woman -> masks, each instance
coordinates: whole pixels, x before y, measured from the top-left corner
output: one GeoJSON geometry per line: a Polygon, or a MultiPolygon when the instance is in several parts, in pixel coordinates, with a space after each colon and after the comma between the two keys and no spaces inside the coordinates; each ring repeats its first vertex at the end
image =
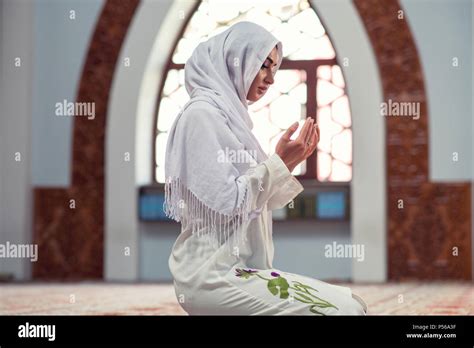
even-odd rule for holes
{"type": "Polygon", "coordinates": [[[273,268],[272,210],[282,208],[304,190],[291,171],[314,151],[319,140],[319,130],[309,117],[295,140],[289,139],[299,126],[297,122],[287,130],[277,144],[275,154],[268,157],[261,148],[251,130],[253,126],[247,110],[248,104],[260,99],[273,82],[274,75],[282,60],[282,44],[270,33],[258,25],[248,22],[240,22],[197,46],[185,67],[185,86],[191,98],[177,117],[170,129],[165,162],[165,213],[181,223],[181,232],[173,247],[169,262],[178,301],[187,313],[213,315],[272,315],[279,314],[308,315],[366,314],[366,305],[360,298],[353,297],[349,288],[333,285],[301,275],[281,271],[273,268]]]}

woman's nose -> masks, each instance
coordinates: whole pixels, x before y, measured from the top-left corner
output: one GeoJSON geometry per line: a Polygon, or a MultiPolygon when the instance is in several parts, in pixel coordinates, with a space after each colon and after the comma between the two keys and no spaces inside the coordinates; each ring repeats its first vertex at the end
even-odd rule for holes
{"type": "Polygon", "coordinates": [[[273,73],[269,73],[269,75],[268,73],[265,79],[265,83],[266,82],[269,84],[273,84],[274,82],[274,80],[273,73]]]}

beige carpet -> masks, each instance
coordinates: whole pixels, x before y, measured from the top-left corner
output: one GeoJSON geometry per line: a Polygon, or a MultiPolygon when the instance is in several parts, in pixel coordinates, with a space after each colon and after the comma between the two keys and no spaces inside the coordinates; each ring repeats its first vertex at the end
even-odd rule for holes
{"type": "MultiPolygon", "coordinates": [[[[172,285],[168,284],[127,284],[93,283],[41,284],[35,283],[26,285],[20,284],[6,284],[0,285],[0,314],[5,315],[186,315],[177,302],[172,285]]],[[[474,304],[474,289],[472,283],[390,283],[381,285],[361,284],[338,284],[351,287],[354,293],[360,296],[368,303],[369,315],[472,315],[474,304]]]]}

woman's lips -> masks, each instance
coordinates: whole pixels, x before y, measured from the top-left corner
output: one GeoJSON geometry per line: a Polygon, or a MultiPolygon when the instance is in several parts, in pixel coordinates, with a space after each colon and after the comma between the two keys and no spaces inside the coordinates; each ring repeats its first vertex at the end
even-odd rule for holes
{"type": "Polygon", "coordinates": [[[269,87],[260,87],[258,88],[261,92],[265,92],[268,88],[269,87]]]}

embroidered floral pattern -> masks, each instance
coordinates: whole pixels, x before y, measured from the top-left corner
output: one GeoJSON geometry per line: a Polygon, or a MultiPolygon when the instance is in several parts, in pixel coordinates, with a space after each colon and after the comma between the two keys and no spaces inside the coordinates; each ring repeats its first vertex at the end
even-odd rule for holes
{"type": "Polygon", "coordinates": [[[241,277],[247,279],[253,274],[251,273],[255,273],[259,272],[254,270],[248,269],[249,270],[243,269],[236,269],[236,275],[237,277],[241,277]]]}
{"type": "Polygon", "coordinates": [[[255,276],[267,282],[267,287],[271,294],[282,299],[288,299],[291,295],[293,299],[309,304],[309,311],[315,314],[326,315],[318,310],[319,309],[332,307],[338,310],[336,306],[317,296],[312,292],[317,292],[319,291],[310,286],[297,281],[292,281],[291,286],[286,279],[276,272],[271,272],[272,279],[268,279],[259,274],[259,271],[250,269],[243,269],[237,268],[235,271],[237,277],[248,279],[253,276],[255,276]]]}

